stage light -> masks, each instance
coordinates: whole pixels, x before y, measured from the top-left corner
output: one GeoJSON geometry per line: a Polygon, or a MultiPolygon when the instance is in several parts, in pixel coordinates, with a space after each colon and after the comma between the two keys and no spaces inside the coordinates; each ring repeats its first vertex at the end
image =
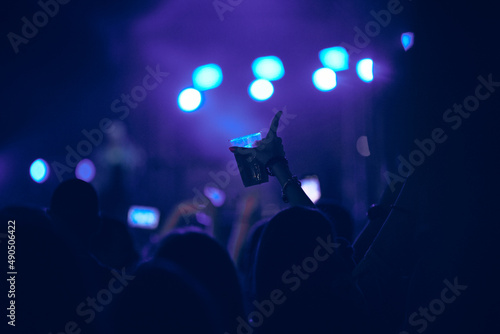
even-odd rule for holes
{"type": "Polygon", "coordinates": [[[197,222],[202,225],[207,226],[211,226],[212,224],[212,218],[208,215],[205,213],[201,211],[200,211],[195,214],[195,215],[197,222]]]}
{"type": "Polygon", "coordinates": [[[209,64],[198,67],[193,73],[193,83],[195,88],[201,91],[212,89],[218,87],[221,83],[223,79],[222,71],[219,65],[213,64],[209,64]]]}
{"type": "Polygon", "coordinates": [[[373,63],[372,59],[367,58],[361,60],[357,63],[356,70],[358,75],[361,80],[366,82],[370,82],[374,79],[373,72],[373,63]]]}
{"type": "Polygon", "coordinates": [[[361,156],[366,157],[370,156],[371,153],[370,152],[367,137],[365,136],[360,136],[357,140],[356,144],[356,148],[358,152],[361,156]]]}
{"type": "Polygon", "coordinates": [[[94,179],[96,170],[94,165],[92,161],[88,159],[82,159],[77,165],[75,170],[75,174],[77,178],[87,182],[91,182],[94,179]]]}
{"type": "Polygon", "coordinates": [[[302,189],[313,203],[316,203],[321,197],[321,191],[318,177],[315,175],[311,175],[313,176],[308,176],[300,180],[302,189]]]}
{"type": "Polygon", "coordinates": [[[408,50],[413,46],[414,42],[414,34],[411,32],[406,32],[401,35],[401,42],[403,47],[406,52],[408,50]]]}
{"type": "Polygon", "coordinates": [[[284,75],[284,69],[282,61],[278,57],[274,56],[268,56],[264,57],[256,58],[252,64],[252,69],[254,74],[256,78],[261,79],[265,79],[271,81],[277,80],[281,79],[284,75]]]}
{"type": "Polygon", "coordinates": [[[204,189],[204,193],[206,197],[210,200],[215,207],[219,207],[223,205],[225,201],[226,197],[225,193],[220,189],[214,187],[206,186],[204,189]]]}
{"type": "Polygon", "coordinates": [[[339,71],[346,70],[349,68],[348,64],[349,56],[345,48],[338,46],[324,49],[319,52],[319,58],[324,67],[330,68],[335,71],[339,71]]]}
{"type": "Polygon", "coordinates": [[[154,229],[158,226],[160,215],[159,209],[153,207],[139,206],[130,206],[128,213],[128,222],[129,226],[134,227],[149,229],[154,229]]]}
{"type": "Polygon", "coordinates": [[[267,80],[263,79],[257,79],[250,84],[249,89],[249,94],[254,100],[259,101],[263,101],[268,99],[272,96],[274,92],[274,88],[271,82],[267,80]]]}
{"type": "Polygon", "coordinates": [[[312,80],[314,85],[318,90],[323,91],[329,91],[336,87],[336,75],[334,71],[332,69],[323,67],[317,70],[313,73],[312,80]]]}
{"type": "Polygon", "coordinates": [[[42,183],[46,181],[49,177],[50,171],[49,167],[46,161],[42,159],[37,159],[31,164],[30,169],[30,175],[33,180],[38,183],[42,183]]]}
{"type": "Polygon", "coordinates": [[[178,104],[181,109],[185,112],[192,112],[196,110],[201,105],[202,99],[201,93],[197,90],[193,88],[187,88],[182,91],[179,95],[178,100],[178,104]]]}

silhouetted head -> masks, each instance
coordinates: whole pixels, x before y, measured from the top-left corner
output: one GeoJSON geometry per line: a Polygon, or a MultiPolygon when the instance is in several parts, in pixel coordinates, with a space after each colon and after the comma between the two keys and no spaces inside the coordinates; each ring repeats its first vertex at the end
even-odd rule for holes
{"type": "Polygon", "coordinates": [[[353,242],[354,222],[352,217],[348,210],[339,204],[332,200],[324,199],[320,199],[317,204],[317,208],[321,211],[330,219],[333,224],[334,230],[337,237],[341,237],[346,239],[351,243],[353,242]]]}
{"type": "Polygon", "coordinates": [[[223,333],[220,328],[219,316],[212,307],[212,301],[206,290],[194,279],[177,265],[169,261],[161,260],[155,260],[141,266],[128,284],[116,297],[109,309],[109,321],[114,328],[108,332],[115,333],[223,333]]]}
{"type": "Polygon", "coordinates": [[[248,265],[254,262],[259,241],[266,225],[269,220],[267,217],[256,222],[250,229],[243,245],[241,251],[237,260],[237,267],[239,271],[245,272],[249,269],[248,265]]]}
{"type": "MultiPolygon", "coordinates": [[[[271,289],[282,282],[282,274],[289,269],[295,264],[300,265],[305,258],[314,256],[315,249],[321,246],[322,242],[333,241],[333,235],[330,222],[323,214],[316,210],[302,207],[293,207],[282,211],[275,215],[267,224],[262,234],[259,244],[256,257],[255,276],[255,287],[257,291],[271,289]]],[[[317,254],[324,255],[327,259],[331,259],[331,254],[324,250],[320,250],[317,254]]],[[[329,251],[333,253],[334,249],[330,249],[329,251]]]]}
{"type": "Polygon", "coordinates": [[[258,245],[265,227],[269,219],[265,218],[255,223],[251,228],[239,254],[237,261],[237,268],[242,284],[243,292],[247,303],[251,303],[252,291],[252,286],[255,262],[258,245]]]}
{"type": "MultiPolygon", "coordinates": [[[[76,306],[87,296],[85,291],[84,282],[77,266],[75,255],[67,245],[52,231],[48,217],[42,209],[22,207],[10,207],[0,210],[0,218],[3,223],[0,233],[0,247],[7,255],[7,243],[10,247],[9,255],[14,253],[15,261],[10,264],[18,274],[15,279],[15,316],[17,333],[47,333],[56,330],[74,316],[76,306]]],[[[4,273],[0,282],[1,291],[5,291],[5,299],[2,299],[2,306],[7,307],[7,294],[10,285],[7,279],[11,276],[4,273]]],[[[12,332],[12,328],[5,331],[0,330],[3,334],[12,332]]]]}
{"type": "Polygon", "coordinates": [[[209,292],[212,297],[212,305],[219,308],[220,312],[225,319],[226,326],[225,330],[232,332],[237,326],[236,318],[243,313],[243,299],[241,289],[235,267],[227,251],[215,240],[206,234],[188,229],[175,231],[167,236],[161,243],[155,255],[155,259],[164,259],[172,261],[201,283],[202,286],[209,292]]]}
{"type": "Polygon", "coordinates": [[[96,236],[93,241],[92,248],[92,252],[102,264],[112,268],[119,269],[123,267],[129,267],[135,265],[141,259],[138,253],[135,249],[133,240],[125,223],[115,219],[107,217],[102,217],[101,220],[102,224],[98,234],[96,236]]]}
{"type": "MultiPolygon", "coordinates": [[[[330,221],[318,210],[302,207],[293,207],[282,211],[273,217],[264,229],[257,252],[254,275],[255,300],[259,301],[272,299],[272,294],[279,304],[275,303],[273,315],[265,319],[259,333],[331,333],[343,327],[342,320],[347,318],[344,309],[350,310],[351,306],[346,302],[351,296],[341,296],[352,288],[351,273],[340,256],[345,246],[335,240],[330,221]]],[[[352,296],[353,301],[360,296],[352,296]]]]}
{"type": "Polygon", "coordinates": [[[66,240],[70,239],[73,242],[82,242],[87,244],[91,237],[99,231],[100,225],[98,199],[97,194],[93,186],[86,182],[78,179],[72,179],[63,182],[57,187],[52,196],[49,212],[50,217],[52,218],[54,227],[57,233],[61,234],[66,240]]]}

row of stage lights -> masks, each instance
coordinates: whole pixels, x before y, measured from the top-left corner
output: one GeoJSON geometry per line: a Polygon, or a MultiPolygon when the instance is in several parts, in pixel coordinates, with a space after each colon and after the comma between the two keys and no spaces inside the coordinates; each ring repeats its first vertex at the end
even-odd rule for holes
{"type": "MultiPolygon", "coordinates": [[[[216,64],[208,64],[196,68],[192,77],[194,85],[181,91],[178,97],[178,104],[181,110],[185,112],[192,112],[200,108],[203,101],[203,91],[216,88],[222,83],[223,77],[222,70],[220,66],[216,64]]],[[[285,72],[282,61],[277,56],[266,56],[255,59],[252,64],[252,70],[256,79],[249,85],[248,90],[249,96],[256,101],[264,101],[270,98],[274,93],[274,88],[272,81],[280,80],[284,76],[285,72]]],[[[333,90],[337,85],[336,72],[343,71],[349,69],[349,55],[345,48],[338,46],[324,49],[319,52],[319,59],[323,66],[315,71],[312,75],[312,82],[316,89],[325,92],[333,90]]],[[[373,69],[373,60],[369,58],[365,58],[358,61],[356,65],[356,71],[359,78],[365,82],[370,82],[374,80],[373,69]]],[[[413,33],[409,32],[401,34],[401,44],[406,51],[412,47],[414,38],[413,33]]]]}
{"type": "MultiPolygon", "coordinates": [[[[44,183],[49,178],[50,174],[50,167],[48,163],[43,159],[39,158],[32,162],[29,172],[30,172],[31,179],[37,183],[44,183]]],[[[77,165],[75,169],[75,175],[77,178],[87,182],[91,182],[94,178],[96,173],[95,165],[91,160],[87,159],[82,159],[77,165]]]]}
{"type": "MultiPolygon", "coordinates": [[[[198,67],[193,74],[193,87],[186,88],[180,92],[178,99],[178,104],[181,110],[185,112],[192,112],[198,109],[201,105],[203,101],[202,92],[208,90],[216,88],[221,84],[223,77],[222,70],[218,64],[208,64],[198,67]]],[[[266,56],[255,59],[252,64],[252,70],[256,79],[249,84],[248,91],[249,96],[256,101],[264,101],[270,98],[274,93],[274,87],[271,81],[276,81],[282,78],[285,72],[282,60],[275,56],[266,56]]],[[[334,47],[320,51],[320,59],[324,67],[315,71],[312,76],[312,81],[315,87],[321,91],[329,91],[335,88],[337,84],[336,77],[336,72],[348,69],[348,55],[346,50],[342,47],[334,47]]],[[[373,81],[373,61],[370,59],[361,59],[356,66],[357,73],[361,80],[368,82],[373,81]]]]}
{"type": "MultiPolygon", "coordinates": [[[[191,112],[197,110],[201,105],[203,99],[202,92],[208,90],[216,88],[221,84],[223,76],[221,68],[216,64],[208,64],[197,68],[193,74],[193,87],[186,88],[179,94],[178,101],[179,107],[185,112],[191,112]]],[[[272,82],[281,79],[285,73],[282,61],[277,56],[267,56],[255,59],[252,65],[252,70],[256,79],[249,85],[248,90],[250,97],[256,101],[264,101],[270,98],[274,92],[274,87],[272,82]]],[[[348,55],[346,50],[342,47],[334,47],[320,51],[320,59],[324,67],[316,70],[312,76],[312,81],[315,87],[321,91],[329,91],[335,88],[337,84],[336,77],[336,72],[348,69],[348,55]]],[[[358,61],[356,68],[357,74],[362,81],[369,82],[373,80],[373,61],[368,58],[358,61]]]]}
{"type": "MultiPolygon", "coordinates": [[[[202,92],[218,87],[223,81],[222,69],[217,64],[209,64],[198,67],[193,73],[193,87],[184,89],[178,96],[178,106],[185,112],[193,112],[201,106],[203,99],[202,92]]],[[[270,98],[274,92],[272,82],[281,79],[285,73],[282,61],[277,56],[258,57],[252,64],[252,70],[256,79],[249,85],[248,92],[251,98],[257,101],[264,101],[270,98]]],[[[325,92],[333,90],[336,86],[336,72],[348,69],[349,56],[345,48],[337,46],[324,49],[319,52],[319,58],[323,66],[315,71],[312,76],[312,82],[317,89],[325,92]]],[[[44,159],[37,159],[30,165],[30,176],[36,183],[44,183],[50,175],[50,167],[44,159]]],[[[96,171],[95,166],[90,159],[82,159],[75,168],[75,177],[90,183],[94,179],[96,171]]],[[[366,58],[358,61],[356,67],[357,74],[362,81],[370,83],[373,79],[373,60],[366,58]]],[[[414,44],[414,35],[411,31],[401,34],[401,43],[405,51],[409,50],[414,44]]]]}

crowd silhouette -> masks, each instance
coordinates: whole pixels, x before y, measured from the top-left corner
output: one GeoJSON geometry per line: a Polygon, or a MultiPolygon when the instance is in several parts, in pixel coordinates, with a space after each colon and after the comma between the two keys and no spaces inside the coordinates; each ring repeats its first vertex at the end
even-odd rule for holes
{"type": "MultiPolygon", "coordinates": [[[[490,333],[498,316],[498,292],[492,292],[495,282],[492,276],[497,258],[484,248],[494,244],[497,227],[489,235],[456,223],[464,230],[449,230],[450,225],[439,222],[460,219],[449,203],[461,196],[455,178],[445,173],[440,161],[414,174],[395,191],[387,191],[376,205],[368,209],[366,226],[359,235],[353,235],[353,224],[349,212],[333,202],[312,203],[290,171],[281,139],[276,134],[281,113],[276,113],[266,138],[255,148],[230,148],[236,154],[252,153],[278,180],[290,207],[270,218],[255,222],[247,234],[238,256],[233,260],[226,246],[198,227],[185,226],[171,229],[165,236],[151,240],[147,247],[137,249],[124,222],[100,215],[98,196],[92,185],[77,179],[64,181],[55,189],[48,209],[24,207],[5,207],[0,212],[1,221],[16,220],[18,278],[16,284],[16,327],[8,329],[17,333],[203,333],[233,334],[268,333],[457,333],[461,332],[490,333]],[[437,183],[446,189],[438,195],[427,192],[437,183]]],[[[2,291],[7,291],[6,280],[2,280],[2,291]]]]}

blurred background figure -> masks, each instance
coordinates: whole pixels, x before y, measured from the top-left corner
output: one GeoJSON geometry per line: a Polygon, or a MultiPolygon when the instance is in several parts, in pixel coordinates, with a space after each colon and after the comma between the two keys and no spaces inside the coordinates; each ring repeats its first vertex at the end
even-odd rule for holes
{"type": "Polygon", "coordinates": [[[127,127],[125,123],[121,121],[114,121],[109,132],[106,137],[104,145],[96,150],[96,157],[97,167],[95,184],[97,189],[101,195],[101,206],[103,213],[110,217],[117,219],[125,219],[128,208],[139,197],[136,193],[137,189],[141,189],[141,180],[144,175],[144,169],[147,163],[147,157],[146,152],[135,144],[128,134],[127,127]]]}

